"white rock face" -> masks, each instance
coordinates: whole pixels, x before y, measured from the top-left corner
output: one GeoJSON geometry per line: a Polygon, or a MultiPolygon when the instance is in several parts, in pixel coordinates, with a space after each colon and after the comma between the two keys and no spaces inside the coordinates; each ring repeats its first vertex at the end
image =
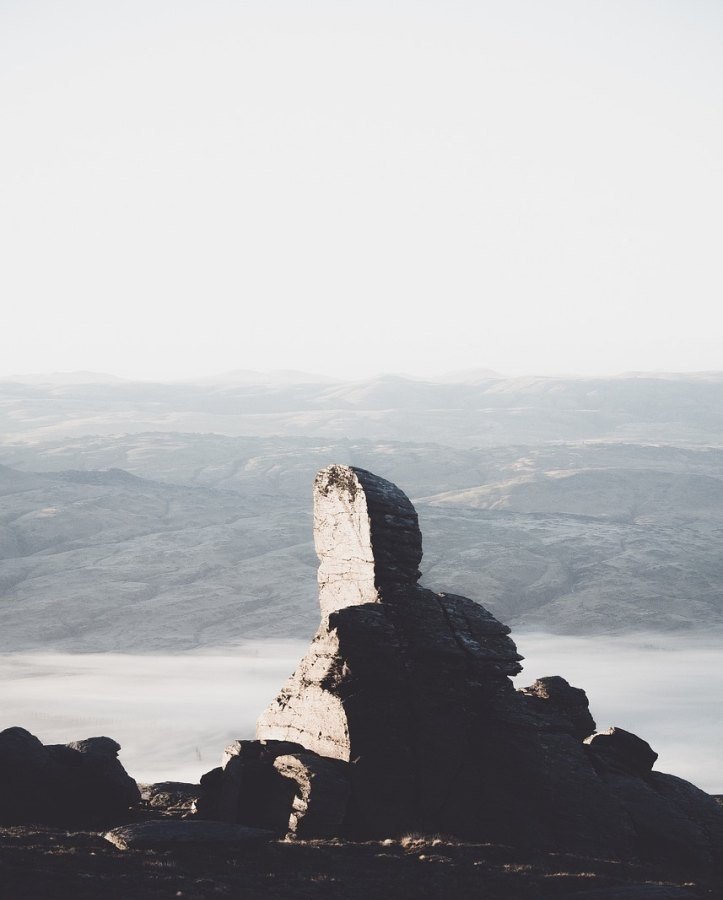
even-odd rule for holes
{"type": "Polygon", "coordinates": [[[320,562],[318,578],[322,616],[349,606],[383,601],[385,592],[414,586],[420,577],[418,566],[422,557],[422,540],[416,512],[406,495],[391,483],[364,470],[341,465],[332,465],[317,473],[314,485],[314,542],[320,562]]]}
{"type": "Polygon", "coordinates": [[[334,465],[319,472],[314,483],[314,544],[320,562],[318,570],[319,600],[323,617],[334,611],[348,606],[379,601],[375,578],[375,562],[372,548],[371,525],[366,496],[356,475],[350,467],[334,465]]]}
{"type": "Polygon", "coordinates": [[[295,742],[323,756],[345,761],[350,760],[350,739],[347,718],[340,698],[329,694],[321,685],[334,682],[339,658],[338,633],[334,630],[328,631],[325,626],[326,618],[322,614],[322,624],[307,654],[271,704],[258,719],[256,733],[258,739],[295,742]]]}

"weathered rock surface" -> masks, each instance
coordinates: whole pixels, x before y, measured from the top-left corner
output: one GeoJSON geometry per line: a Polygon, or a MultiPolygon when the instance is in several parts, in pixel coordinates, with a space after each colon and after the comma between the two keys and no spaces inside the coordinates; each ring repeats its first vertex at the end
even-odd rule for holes
{"type": "Polygon", "coordinates": [[[585,742],[599,762],[611,770],[634,775],[645,776],[651,771],[658,756],[652,749],[648,743],[635,735],[620,728],[612,727],[605,732],[596,733],[586,737],[585,742]]]}
{"type": "Polygon", "coordinates": [[[338,834],[344,825],[351,788],[350,774],[346,763],[310,752],[278,756],[274,762],[274,768],[282,777],[295,785],[292,809],[288,824],[289,831],[302,838],[311,837],[330,837],[338,834]]]}
{"type": "Polygon", "coordinates": [[[200,785],[191,783],[170,781],[138,785],[142,799],[151,809],[158,809],[172,813],[178,813],[191,812],[194,804],[202,793],[200,785]]]}
{"type": "Polygon", "coordinates": [[[236,741],[225,749],[221,766],[205,774],[201,779],[201,786],[204,792],[197,802],[197,812],[203,817],[268,829],[280,834],[288,831],[295,786],[279,774],[274,767],[276,758],[295,752],[304,752],[304,748],[297,743],[273,741],[236,741]]]}
{"type": "Polygon", "coordinates": [[[178,844],[229,844],[236,845],[265,842],[274,837],[271,832],[245,826],[212,821],[194,820],[177,820],[161,819],[120,826],[104,834],[105,839],[120,849],[138,849],[161,848],[178,844]]]}
{"type": "Polygon", "coordinates": [[[418,567],[422,557],[422,542],[416,511],[407,497],[395,485],[367,473],[362,483],[359,470],[337,465],[318,472],[314,487],[314,543],[320,562],[318,572],[319,594],[322,615],[353,605],[380,601],[385,592],[415,585],[420,576],[418,567]]]}
{"type": "Polygon", "coordinates": [[[530,699],[530,708],[547,720],[550,730],[562,730],[581,740],[593,734],[596,727],[595,722],[589,710],[589,702],[584,690],[570,686],[566,680],[559,676],[550,676],[538,679],[530,686],[521,689],[521,693],[530,699]]]}
{"type": "Polygon", "coordinates": [[[223,767],[206,776],[206,814],[249,824],[268,823],[307,835],[333,833],[381,837],[412,831],[448,833],[478,840],[618,858],[639,858],[706,867],[720,862],[723,851],[723,815],[714,800],[682,780],[650,771],[656,756],[647,743],[619,728],[597,735],[584,692],[554,675],[517,692],[508,677],[521,671],[520,659],[507,627],[470,599],[418,586],[421,538],[413,506],[397,487],[362,469],[333,465],[317,475],[314,494],[315,543],[319,557],[320,627],[304,659],[257,723],[257,742],[238,742],[229,750],[223,767]]]}
{"type": "Polygon", "coordinates": [[[129,807],[140,801],[140,794],[135,781],[126,773],[117,756],[120,746],[108,737],[95,737],[64,745],[43,745],[37,738],[23,728],[13,727],[0,732],[0,823],[15,824],[32,822],[51,824],[95,824],[109,821],[127,811],[129,807]]]}

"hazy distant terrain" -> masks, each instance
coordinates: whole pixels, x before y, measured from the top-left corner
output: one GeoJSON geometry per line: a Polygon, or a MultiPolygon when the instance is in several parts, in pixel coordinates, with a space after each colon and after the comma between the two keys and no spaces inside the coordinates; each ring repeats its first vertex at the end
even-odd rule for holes
{"type": "Polygon", "coordinates": [[[210,432],[238,436],[322,436],[336,438],[436,442],[455,447],[498,446],[513,443],[527,444],[550,441],[619,440],[646,442],[717,444],[723,433],[723,374],[717,373],[688,376],[635,376],[612,378],[504,378],[485,372],[460,380],[424,381],[388,375],[356,383],[304,378],[290,372],[287,378],[255,376],[251,373],[231,373],[227,377],[188,384],[147,384],[106,379],[97,384],[87,375],[77,378],[33,379],[31,383],[0,382],[0,432],[6,440],[53,440],[86,435],[152,431],[171,432],[210,432]]]}
{"type": "Polygon", "coordinates": [[[0,649],[155,651],[221,645],[256,637],[308,637],[316,625],[315,558],[311,541],[310,490],[315,470],[334,462],[363,466],[399,484],[417,505],[425,540],[424,583],[477,598],[512,626],[575,633],[693,629],[723,626],[723,439],[723,375],[600,379],[504,379],[485,374],[464,382],[424,382],[388,377],[360,384],[337,384],[293,377],[266,379],[245,375],[190,385],[149,385],[88,379],[0,383],[0,649]]]}

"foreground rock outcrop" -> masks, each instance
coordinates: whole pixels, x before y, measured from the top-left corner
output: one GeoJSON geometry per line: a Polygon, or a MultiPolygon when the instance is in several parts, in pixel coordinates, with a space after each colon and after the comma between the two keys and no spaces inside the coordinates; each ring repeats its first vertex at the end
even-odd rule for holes
{"type": "Polygon", "coordinates": [[[584,693],[558,676],[540,679],[528,688],[516,691],[509,677],[521,672],[520,659],[507,628],[473,600],[419,587],[422,540],[413,505],[396,486],[362,469],[333,465],[317,474],[314,489],[314,537],[319,560],[320,626],[303,661],[257,723],[257,741],[241,741],[229,748],[223,766],[205,776],[198,808],[202,816],[306,835],[388,836],[411,832],[454,834],[467,839],[616,858],[641,859],[705,868],[720,864],[723,851],[723,813],[713,799],[686,781],[651,770],[657,755],[643,740],[618,728],[598,734],[584,693]]]}
{"type": "Polygon", "coordinates": [[[43,745],[39,739],[23,728],[13,727],[0,731],[0,824],[38,823],[89,826],[115,821],[127,814],[128,808],[140,801],[140,793],[136,783],[127,773],[118,759],[119,745],[109,737],[95,737],[62,745],[43,745]]]}

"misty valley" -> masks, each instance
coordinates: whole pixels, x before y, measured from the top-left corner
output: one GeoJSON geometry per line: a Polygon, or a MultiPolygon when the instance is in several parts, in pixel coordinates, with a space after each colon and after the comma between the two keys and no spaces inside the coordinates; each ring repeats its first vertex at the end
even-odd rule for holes
{"type": "Polygon", "coordinates": [[[6,698],[0,725],[28,722],[48,741],[76,731],[111,731],[123,736],[124,758],[137,761],[144,778],[189,777],[229,740],[252,735],[254,719],[316,628],[318,612],[309,492],[315,470],[333,461],[361,466],[402,484],[416,505],[424,535],[423,583],[472,597],[514,628],[529,677],[580,668],[579,683],[590,685],[601,726],[630,708],[668,750],[676,768],[711,791],[723,789],[712,761],[721,696],[713,656],[700,663],[701,646],[714,649],[723,620],[723,561],[718,547],[723,529],[723,450],[715,440],[723,401],[723,379],[703,378],[575,380],[483,378],[453,385],[386,378],[358,385],[266,380],[247,376],[181,387],[127,383],[0,383],[0,497],[0,639],[6,698]],[[675,672],[676,716],[670,717],[671,690],[659,688],[675,672]],[[166,727],[166,757],[147,751],[166,727]],[[190,729],[181,715],[198,703],[190,729]],[[296,649],[280,653],[278,640],[296,649]]]}
{"type": "MultiPolygon", "coordinates": [[[[236,740],[253,738],[257,716],[293,670],[306,648],[306,642],[266,639],[214,651],[177,654],[59,653],[1,653],[0,676],[4,691],[0,729],[20,723],[47,743],[61,743],[72,737],[94,733],[111,734],[121,743],[123,765],[141,782],[196,782],[204,772],[218,764],[222,748],[236,740]]],[[[513,635],[524,660],[522,673],[514,679],[519,688],[542,676],[560,672],[573,684],[585,687],[599,729],[614,725],[643,734],[659,754],[658,767],[690,780],[710,793],[721,793],[719,748],[723,739],[723,670],[720,665],[720,639],[703,635],[566,636],[514,631],[513,635]]]]}

